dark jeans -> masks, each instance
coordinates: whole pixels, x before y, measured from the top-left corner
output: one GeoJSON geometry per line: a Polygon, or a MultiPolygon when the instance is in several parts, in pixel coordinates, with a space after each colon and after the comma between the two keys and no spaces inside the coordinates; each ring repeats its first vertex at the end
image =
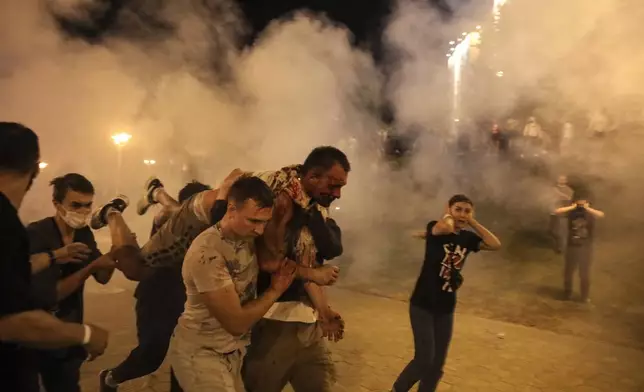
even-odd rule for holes
{"type": "Polygon", "coordinates": [[[589,298],[590,284],[590,272],[592,261],[592,244],[585,244],[583,245],[569,245],[566,250],[565,257],[564,280],[564,290],[567,297],[571,296],[573,292],[573,280],[576,269],[579,268],[581,295],[582,300],[586,300],[589,298]]]}
{"type": "MultiPolygon", "coordinates": [[[[179,269],[174,269],[165,268],[157,270],[138,285],[135,295],[137,296],[136,308],[138,345],[123,362],[112,370],[112,378],[119,383],[145,376],[154,372],[160,367],[166,356],[171,338],[178,319],[183,311],[186,297],[179,269]]],[[[171,375],[171,381],[172,391],[180,391],[176,382],[171,375]]]]}
{"type": "Polygon", "coordinates": [[[61,350],[44,351],[39,353],[38,363],[41,382],[43,387],[46,392],[80,392],[80,369],[84,361],[84,357],[75,352],[77,350],[65,349],[61,350]]]}
{"type": "Polygon", "coordinates": [[[418,392],[431,392],[435,391],[443,374],[443,369],[452,335],[454,314],[435,314],[410,304],[410,316],[414,342],[415,355],[412,360],[404,369],[394,384],[394,392],[407,392],[420,380],[418,392]]]}

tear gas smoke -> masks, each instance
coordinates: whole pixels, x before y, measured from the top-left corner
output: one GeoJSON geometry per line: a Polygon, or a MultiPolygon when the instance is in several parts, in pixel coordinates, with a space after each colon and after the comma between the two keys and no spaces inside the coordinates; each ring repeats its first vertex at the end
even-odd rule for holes
{"type": "MultiPolygon", "coordinates": [[[[335,214],[343,228],[352,233],[346,249],[364,268],[356,268],[362,275],[397,258],[381,248],[406,236],[408,228],[422,228],[429,218],[440,216],[447,196],[459,192],[474,192],[476,198],[501,206],[504,214],[516,222],[538,221],[551,207],[548,192],[557,172],[568,169],[553,165],[551,178],[535,178],[518,169],[484,159],[462,158],[446,142],[451,125],[450,78],[445,52],[449,41],[481,24],[482,42],[478,56],[472,56],[463,85],[464,124],[518,117],[521,127],[528,116],[534,114],[549,134],[556,136],[562,122],[572,118],[579,133],[579,147],[589,143],[581,133],[587,126],[586,113],[605,107],[618,126],[617,144],[610,153],[585,154],[576,168],[628,186],[623,198],[639,193],[631,170],[622,170],[637,161],[636,130],[641,128],[643,112],[631,109],[642,98],[641,47],[641,5],[633,1],[627,11],[620,7],[628,1],[549,1],[536,3],[525,0],[508,1],[502,8],[500,22],[493,25],[492,5],[481,2],[463,9],[452,23],[419,1],[398,1],[384,35],[391,72],[385,79],[369,54],[350,45],[350,32],[318,15],[304,13],[271,23],[251,48],[239,48],[248,27],[234,2],[157,2],[140,10],[126,9],[116,23],[129,29],[105,36],[101,42],[89,44],[63,36],[53,21],[51,12],[81,19],[98,4],[89,0],[41,3],[10,0],[0,6],[0,54],[0,118],[24,122],[40,134],[43,157],[49,164],[26,202],[24,213],[34,219],[50,213],[46,180],[65,171],[78,171],[94,181],[102,201],[113,193],[118,151],[110,140],[111,133],[125,131],[134,136],[122,149],[121,188],[134,197],[142,181],[152,173],[160,175],[172,190],[193,178],[215,185],[230,169],[266,170],[301,161],[312,147],[322,144],[338,144],[354,136],[359,142],[349,153],[354,169],[335,214]],[[403,134],[410,128],[421,129],[413,156],[406,170],[392,170],[380,159],[377,132],[381,127],[378,111],[385,99],[393,103],[397,117],[396,129],[403,134]],[[143,165],[143,160],[155,159],[156,165],[143,165]]],[[[458,131],[487,141],[486,125],[467,130],[465,125],[458,131]]],[[[602,198],[601,205],[621,211],[610,199],[602,198]]]]}

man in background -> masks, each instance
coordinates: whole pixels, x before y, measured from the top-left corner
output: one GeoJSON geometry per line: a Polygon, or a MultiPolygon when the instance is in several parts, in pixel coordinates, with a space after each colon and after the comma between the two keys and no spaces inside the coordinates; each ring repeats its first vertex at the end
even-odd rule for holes
{"type": "MultiPolygon", "coordinates": [[[[555,251],[560,254],[566,247],[567,233],[567,220],[562,216],[552,212],[550,216],[550,233],[553,238],[555,251]]],[[[554,210],[559,208],[568,206],[571,204],[573,196],[573,189],[568,186],[568,178],[564,175],[560,175],[553,190],[554,206],[554,210]]]]}
{"type": "Polygon", "coordinates": [[[572,299],[573,289],[573,277],[576,270],[579,269],[581,294],[581,301],[588,304],[590,300],[589,294],[590,290],[590,273],[593,256],[593,249],[595,222],[596,219],[604,217],[604,212],[590,207],[588,200],[588,195],[586,191],[582,190],[575,192],[573,203],[569,206],[559,208],[554,212],[558,215],[565,216],[568,222],[568,241],[565,253],[564,284],[564,298],[568,300],[572,299]]]}
{"type": "Polygon", "coordinates": [[[0,233],[0,296],[0,377],[3,391],[39,392],[38,373],[36,357],[32,347],[53,349],[84,345],[91,358],[102,354],[107,346],[108,335],[106,331],[98,327],[63,321],[44,311],[38,309],[31,297],[31,267],[28,235],[18,216],[18,211],[26,194],[39,172],[39,147],[38,138],[32,130],[21,124],[9,122],[0,122],[0,233]]]}

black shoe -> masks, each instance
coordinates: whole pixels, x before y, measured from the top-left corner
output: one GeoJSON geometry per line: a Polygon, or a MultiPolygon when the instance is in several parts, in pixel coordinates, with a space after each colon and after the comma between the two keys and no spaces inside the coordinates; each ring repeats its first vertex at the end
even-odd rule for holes
{"type": "Polygon", "coordinates": [[[137,213],[140,215],[144,215],[151,206],[158,203],[153,197],[154,191],[158,189],[163,188],[163,183],[155,176],[151,176],[146,182],[144,186],[144,192],[141,198],[137,203],[137,213]]]}
{"type": "Polygon", "coordinates": [[[110,371],[111,370],[104,369],[106,370],[102,370],[99,374],[99,392],[118,392],[118,385],[117,387],[113,387],[106,384],[106,378],[110,371]]]}
{"type": "Polygon", "coordinates": [[[109,209],[112,208],[122,213],[128,207],[129,203],[129,199],[123,195],[119,195],[97,209],[93,212],[91,218],[90,223],[90,227],[95,230],[101,229],[107,225],[107,218],[106,214],[109,209]]]}

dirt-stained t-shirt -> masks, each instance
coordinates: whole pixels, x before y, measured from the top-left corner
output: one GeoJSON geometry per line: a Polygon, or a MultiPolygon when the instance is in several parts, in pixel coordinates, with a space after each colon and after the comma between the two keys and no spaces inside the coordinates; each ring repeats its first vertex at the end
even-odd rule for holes
{"type": "Polygon", "coordinates": [[[211,315],[200,294],[221,289],[233,284],[242,305],[255,298],[256,294],[256,283],[259,270],[253,241],[234,241],[223,237],[220,226],[216,224],[199,235],[192,243],[186,255],[182,269],[182,273],[187,295],[185,309],[178,322],[182,336],[190,336],[190,340],[197,341],[203,346],[220,353],[228,353],[249,345],[249,332],[239,336],[235,336],[226,331],[218,320],[211,315]]]}

